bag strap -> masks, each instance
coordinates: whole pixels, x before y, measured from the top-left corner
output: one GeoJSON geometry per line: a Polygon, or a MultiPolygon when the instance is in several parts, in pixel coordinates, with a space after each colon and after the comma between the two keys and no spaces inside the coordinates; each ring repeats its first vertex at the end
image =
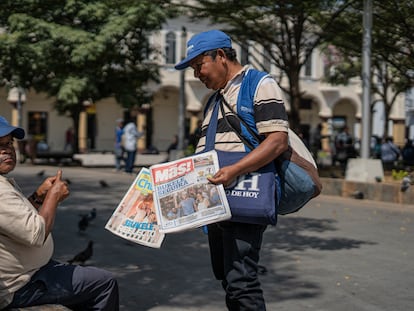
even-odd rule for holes
{"type": "MultiPolygon", "coordinates": [[[[211,116],[209,125],[207,129],[206,136],[205,148],[204,151],[209,151],[214,149],[215,143],[215,138],[217,129],[218,117],[218,109],[220,105],[220,101],[221,101],[223,97],[217,92],[215,98],[215,100],[213,110],[211,116]]],[[[212,101],[208,103],[210,107],[212,101]]]]}
{"type": "MultiPolygon", "coordinates": [[[[227,116],[225,113],[223,105],[220,105],[220,107],[223,118],[228,126],[234,131],[242,142],[251,150],[255,149],[255,147],[247,138],[243,136],[241,132],[235,129],[235,127],[229,121],[227,116]]],[[[259,144],[262,140],[240,116],[236,113],[234,113],[234,117],[241,123],[245,126],[246,129],[250,134],[256,141],[259,144]]],[[[222,102],[231,112],[232,110],[230,106],[224,98],[222,98],[222,102]]]]}
{"type": "MultiPolygon", "coordinates": [[[[255,149],[255,147],[245,138],[241,132],[236,130],[230,123],[227,119],[227,117],[224,113],[222,106],[220,105],[223,116],[230,128],[234,131],[243,143],[251,150],[255,149]]],[[[259,135],[254,132],[251,128],[238,114],[234,113],[234,116],[244,125],[246,129],[257,141],[257,142],[261,142],[262,140],[259,135]]],[[[285,159],[290,159],[292,153],[292,149],[289,145],[289,150],[282,154],[278,157],[273,160],[277,163],[281,163],[285,159]]],[[[224,98],[223,101],[229,109],[229,104],[224,101],[224,98]]]]}

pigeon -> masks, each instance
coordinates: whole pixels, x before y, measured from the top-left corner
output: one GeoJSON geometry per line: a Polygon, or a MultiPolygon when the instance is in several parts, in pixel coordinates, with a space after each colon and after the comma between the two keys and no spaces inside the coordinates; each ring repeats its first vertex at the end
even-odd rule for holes
{"type": "Polygon", "coordinates": [[[92,257],[93,253],[93,241],[89,241],[88,244],[88,246],[82,251],[74,256],[72,259],[68,260],[68,263],[72,264],[75,263],[82,265],[88,260],[92,257]]]}
{"type": "Polygon", "coordinates": [[[36,175],[39,177],[43,177],[45,173],[45,170],[40,170],[42,171],[39,171],[36,175]]]}
{"type": "Polygon", "coordinates": [[[410,177],[406,176],[402,179],[402,180],[400,188],[400,191],[403,192],[407,191],[410,187],[411,183],[411,181],[410,177]]]}
{"type": "Polygon", "coordinates": [[[352,197],[356,199],[363,199],[364,197],[364,193],[360,191],[356,190],[358,191],[356,191],[352,193],[352,197]]]}
{"type": "Polygon", "coordinates": [[[382,183],[382,178],[380,176],[376,176],[375,178],[376,182],[380,183],[381,181],[382,183]]]}
{"type": "Polygon", "coordinates": [[[81,218],[78,223],[78,227],[80,233],[81,232],[85,231],[89,224],[88,215],[81,215],[80,214],[81,218]]]}
{"type": "Polygon", "coordinates": [[[87,214],[87,218],[89,222],[94,220],[96,218],[97,212],[96,208],[92,208],[92,210],[87,214]]]}
{"type": "Polygon", "coordinates": [[[104,180],[100,180],[99,183],[102,188],[106,188],[109,187],[108,183],[104,180]]]}

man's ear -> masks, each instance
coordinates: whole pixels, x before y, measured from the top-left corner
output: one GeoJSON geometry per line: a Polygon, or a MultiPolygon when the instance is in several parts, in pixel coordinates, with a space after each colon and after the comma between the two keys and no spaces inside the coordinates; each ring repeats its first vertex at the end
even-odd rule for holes
{"type": "Polygon", "coordinates": [[[220,57],[221,61],[222,60],[226,59],[226,55],[225,52],[221,49],[217,49],[217,53],[216,57],[220,57]]]}

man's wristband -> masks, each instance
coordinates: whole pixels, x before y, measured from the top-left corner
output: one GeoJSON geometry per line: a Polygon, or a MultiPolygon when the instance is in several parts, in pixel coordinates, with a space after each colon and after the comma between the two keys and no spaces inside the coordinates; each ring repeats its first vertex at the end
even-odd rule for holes
{"type": "Polygon", "coordinates": [[[31,200],[31,201],[38,205],[42,205],[43,204],[43,200],[41,199],[40,198],[37,194],[36,191],[29,197],[31,200]]]}

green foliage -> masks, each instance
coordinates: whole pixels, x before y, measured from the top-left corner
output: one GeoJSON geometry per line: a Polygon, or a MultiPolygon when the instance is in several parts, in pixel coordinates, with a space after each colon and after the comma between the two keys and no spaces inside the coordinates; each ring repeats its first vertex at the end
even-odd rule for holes
{"type": "Polygon", "coordinates": [[[392,171],[392,178],[395,180],[401,180],[405,177],[409,175],[410,174],[406,171],[402,170],[398,170],[398,171],[394,169],[392,171]]]}
{"type": "Polygon", "coordinates": [[[190,144],[185,148],[184,153],[185,156],[190,156],[194,154],[195,152],[196,147],[191,144],[190,144]]]}
{"type": "Polygon", "coordinates": [[[0,80],[3,84],[18,85],[44,92],[56,98],[56,109],[62,113],[68,113],[75,117],[82,108],[83,101],[91,99],[95,101],[112,95],[125,107],[138,106],[148,100],[151,95],[145,88],[146,83],[159,81],[158,66],[149,58],[158,53],[149,43],[148,34],[161,28],[162,24],[168,16],[169,1],[126,1],[46,0],[42,1],[28,0],[0,1],[0,24],[5,25],[5,32],[0,35],[0,80]]]}

